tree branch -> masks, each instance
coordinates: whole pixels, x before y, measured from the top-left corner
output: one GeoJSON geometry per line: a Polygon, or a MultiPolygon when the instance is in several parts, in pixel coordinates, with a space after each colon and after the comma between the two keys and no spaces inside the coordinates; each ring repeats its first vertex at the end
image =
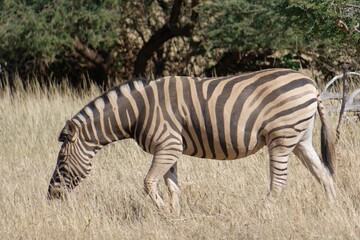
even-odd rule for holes
{"type": "Polygon", "coordinates": [[[181,0],[174,0],[174,3],[171,11],[170,18],[168,24],[171,26],[169,27],[174,27],[178,21],[181,11],[182,2],[184,2],[181,0]]]}
{"type": "Polygon", "coordinates": [[[346,102],[348,91],[347,73],[347,70],[344,66],[343,68],[343,92],[341,106],[338,123],[336,130],[336,141],[337,143],[340,138],[340,129],[342,124],[342,120],[344,115],[345,110],[346,102]]]}
{"type": "Polygon", "coordinates": [[[356,32],[360,33],[359,27],[360,25],[358,22],[357,24],[354,28],[354,29],[356,32]]]}
{"type": "Polygon", "coordinates": [[[169,20],[165,25],[152,35],[148,41],[144,45],[139,52],[136,59],[134,69],[134,76],[144,76],[146,69],[148,61],[154,53],[159,48],[167,41],[175,37],[182,36],[186,36],[190,35],[194,25],[193,23],[197,21],[198,16],[193,8],[199,4],[199,0],[192,0],[192,9],[191,22],[181,27],[177,26],[178,24],[181,11],[181,7],[183,2],[182,0],[175,0],[171,10],[171,14],[169,20]]]}
{"type": "Polygon", "coordinates": [[[80,55],[84,60],[85,58],[85,64],[89,71],[92,67],[96,72],[97,70],[97,75],[96,73],[98,79],[93,79],[97,82],[104,85],[106,88],[109,84],[108,74],[109,72],[109,68],[114,57],[115,49],[112,49],[108,55],[107,54],[106,58],[102,57],[99,53],[89,48],[81,42],[77,36],[75,36],[73,41],[74,47],[78,55],[80,55]]]}
{"type": "Polygon", "coordinates": [[[81,42],[77,36],[75,36],[74,41],[74,46],[76,51],[82,56],[86,59],[91,62],[95,65],[100,65],[104,63],[104,59],[96,52],[90,49],[81,42]]]}
{"type": "Polygon", "coordinates": [[[347,33],[351,32],[350,31],[350,30],[346,23],[339,19],[336,20],[336,25],[343,31],[347,33]]]}

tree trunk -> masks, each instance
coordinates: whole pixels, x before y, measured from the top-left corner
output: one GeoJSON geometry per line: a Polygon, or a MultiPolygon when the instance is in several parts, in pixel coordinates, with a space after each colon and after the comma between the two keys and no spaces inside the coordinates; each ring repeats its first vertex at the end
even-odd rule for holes
{"type": "MultiPolygon", "coordinates": [[[[173,4],[171,14],[168,22],[160,29],[151,36],[148,42],[146,42],[139,52],[136,59],[134,69],[134,76],[137,77],[141,76],[144,77],[146,72],[147,64],[155,52],[166,42],[171,39],[175,37],[182,36],[190,36],[191,32],[198,17],[198,13],[192,10],[191,21],[183,26],[179,26],[179,23],[178,23],[181,11],[183,0],[175,0],[173,4]]],[[[199,4],[199,0],[192,0],[192,9],[199,4]]]]}

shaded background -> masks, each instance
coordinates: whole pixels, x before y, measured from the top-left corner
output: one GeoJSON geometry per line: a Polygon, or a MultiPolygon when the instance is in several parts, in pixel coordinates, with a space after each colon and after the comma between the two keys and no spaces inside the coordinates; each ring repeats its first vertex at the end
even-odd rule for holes
{"type": "Polygon", "coordinates": [[[343,65],[350,70],[359,69],[360,55],[360,3],[355,0],[270,0],[225,0],[202,1],[198,0],[149,0],[141,1],[89,0],[69,1],[63,0],[53,1],[47,0],[25,1],[2,0],[0,4],[0,81],[2,86],[9,84],[15,90],[14,78],[19,77],[25,85],[36,83],[44,87],[65,81],[77,88],[85,88],[91,80],[100,86],[107,88],[126,80],[141,76],[150,80],[165,75],[219,76],[274,67],[283,67],[297,69],[310,69],[314,74],[315,80],[327,80],[340,71],[343,65]]]}

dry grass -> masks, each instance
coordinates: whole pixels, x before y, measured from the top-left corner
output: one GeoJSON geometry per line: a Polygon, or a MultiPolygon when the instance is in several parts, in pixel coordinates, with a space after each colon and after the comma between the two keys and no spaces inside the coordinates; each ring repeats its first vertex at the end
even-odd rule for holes
{"type": "MultiPolygon", "coordinates": [[[[130,140],[116,143],[108,146],[95,157],[94,168],[89,177],[71,194],[68,202],[47,202],[46,197],[48,183],[54,168],[59,147],[57,137],[66,120],[76,113],[87,101],[94,97],[97,92],[80,97],[67,93],[60,93],[55,90],[48,94],[35,89],[35,94],[28,94],[22,91],[12,96],[5,92],[0,98],[0,174],[1,178],[0,193],[0,239],[255,239],[360,239],[360,140],[360,125],[344,125],[341,140],[338,145],[338,160],[336,172],[336,182],[338,197],[337,203],[331,207],[327,202],[322,188],[296,158],[291,157],[288,186],[278,203],[271,209],[264,209],[262,204],[268,190],[268,163],[266,151],[261,151],[255,155],[243,160],[233,161],[218,161],[198,159],[183,156],[179,162],[179,178],[182,192],[181,199],[182,212],[180,216],[166,215],[159,213],[149,198],[144,194],[142,182],[151,162],[151,156],[143,152],[130,140]]],[[[167,198],[166,189],[161,185],[163,196],[167,198]]],[[[317,136],[315,146],[319,147],[317,136]]]]}

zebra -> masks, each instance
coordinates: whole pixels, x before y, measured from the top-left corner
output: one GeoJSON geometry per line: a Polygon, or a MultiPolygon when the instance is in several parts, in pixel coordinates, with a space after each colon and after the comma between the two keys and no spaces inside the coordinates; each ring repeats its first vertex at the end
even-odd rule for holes
{"type": "Polygon", "coordinates": [[[231,76],[207,78],[169,76],[152,81],[148,84],[143,80],[131,81],[109,90],[89,103],[71,119],[67,121],[59,136],[59,141],[63,142],[58,155],[56,167],[49,184],[48,195],[50,199],[63,198],[89,174],[92,166],[92,159],[103,146],[122,139],[133,138],[143,150],[153,155],[152,164],[144,180],[145,191],[160,209],[167,208],[158,190],[158,182],[163,178],[168,189],[170,198],[170,208],[178,212],[180,188],[178,182],[177,162],[181,154],[204,158],[223,160],[231,160],[243,158],[255,153],[266,145],[268,149],[270,164],[270,188],[265,202],[275,203],[287,183],[288,167],[288,157],[293,152],[301,161],[324,188],[328,199],[332,202],[336,197],[333,179],[333,164],[335,160],[335,150],[332,132],[315,83],[308,77],[296,71],[285,69],[268,69],[261,71],[231,76]],[[318,112],[321,120],[321,159],[315,151],[312,142],[312,134],[316,112],[318,112]]]}

